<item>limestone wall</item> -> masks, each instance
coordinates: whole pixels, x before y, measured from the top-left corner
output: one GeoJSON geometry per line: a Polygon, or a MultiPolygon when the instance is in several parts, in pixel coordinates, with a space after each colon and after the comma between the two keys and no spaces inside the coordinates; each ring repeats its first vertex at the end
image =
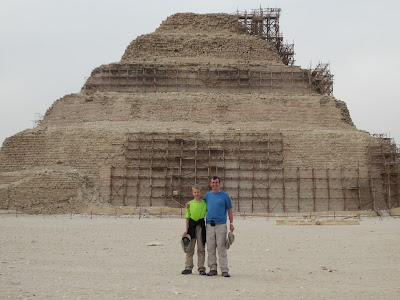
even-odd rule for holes
{"type": "Polygon", "coordinates": [[[309,70],[303,70],[298,67],[267,64],[253,65],[228,65],[222,66],[206,64],[196,64],[182,63],[178,64],[142,63],[143,64],[112,64],[99,67],[94,70],[82,89],[85,92],[109,92],[132,93],[172,92],[209,93],[229,93],[252,94],[281,94],[302,95],[319,94],[312,78],[309,70]]]}
{"type": "Polygon", "coordinates": [[[246,29],[237,22],[236,16],[225,14],[199,14],[183,13],[181,14],[175,14],[167,18],[154,33],[139,36],[135,40],[130,43],[121,59],[121,63],[132,63],[140,61],[147,61],[160,63],[168,61],[178,62],[180,58],[184,58],[188,61],[196,62],[203,61],[210,63],[216,62],[220,64],[227,62],[236,63],[240,62],[253,63],[271,63],[283,65],[280,57],[276,50],[275,44],[266,41],[247,34],[246,29]]]}
{"type": "Polygon", "coordinates": [[[202,128],[208,128],[208,124],[218,123],[219,129],[254,130],[278,128],[282,130],[286,129],[321,130],[346,130],[357,131],[352,122],[345,104],[332,97],[324,96],[299,96],[244,94],[170,93],[128,94],[114,93],[83,93],[67,96],[55,102],[46,114],[39,128],[58,126],[105,126],[112,129],[122,126],[135,128],[135,124],[146,122],[148,128],[153,129],[158,128],[163,131],[167,128],[173,130],[175,121],[179,130],[184,128],[195,131],[202,131],[202,128]],[[191,127],[200,125],[199,130],[191,127]],[[134,123],[122,125],[125,121],[134,123]],[[179,124],[186,124],[182,128],[179,124]]]}
{"type": "Polygon", "coordinates": [[[292,150],[287,148],[287,144],[292,142],[291,135],[299,132],[274,133],[257,131],[257,133],[243,132],[203,133],[143,133],[129,134],[125,146],[125,164],[113,167],[111,173],[111,191],[110,204],[117,205],[182,207],[186,201],[191,199],[191,186],[198,183],[207,191],[208,182],[211,175],[219,175],[223,182],[223,189],[230,194],[235,204],[235,210],[242,212],[293,212],[339,210],[380,209],[385,207],[384,194],[380,170],[369,165],[364,152],[365,144],[356,142],[338,144],[337,155],[352,157],[341,164],[338,156],[329,158],[325,161],[321,161],[316,150],[309,143],[318,145],[321,156],[330,147],[323,132],[311,138],[305,133],[296,140],[296,144],[302,153],[307,152],[303,149],[308,146],[309,157],[302,157],[302,161],[296,160],[292,150]],[[311,156],[316,154],[316,160],[311,156]]]}
{"type": "Polygon", "coordinates": [[[21,172],[3,173],[0,177],[2,180],[8,177],[14,177],[12,184],[0,184],[0,209],[13,209],[21,212],[40,213],[63,213],[80,211],[93,197],[94,192],[87,180],[86,176],[81,173],[77,170],[67,168],[59,169],[32,170],[21,172]]]}
{"type": "Polygon", "coordinates": [[[60,212],[64,209],[70,211],[74,211],[92,201],[107,204],[109,196],[110,168],[111,162],[118,164],[118,159],[121,155],[121,146],[123,142],[120,136],[111,130],[95,128],[67,127],[57,127],[29,130],[7,139],[3,145],[0,158],[0,190],[4,192],[0,198],[0,206],[8,208],[12,206],[30,211],[60,212]],[[42,184],[35,186],[38,181],[42,184]],[[43,208],[39,206],[41,200],[43,208]]]}
{"type": "MultiPolygon", "coordinates": [[[[288,179],[296,169],[325,168],[338,169],[344,166],[349,167],[353,173],[357,165],[367,166],[369,158],[366,149],[372,137],[356,129],[343,111],[343,105],[332,97],[322,96],[275,96],[268,95],[156,93],[148,94],[91,93],[76,95],[69,95],[55,102],[46,114],[41,124],[35,129],[25,131],[6,140],[1,151],[2,158],[1,171],[10,173],[22,170],[67,168],[81,172],[86,176],[88,185],[94,192],[92,198],[102,203],[122,204],[120,199],[113,203],[110,190],[112,183],[112,167],[123,171],[129,164],[126,150],[129,133],[142,132],[147,133],[158,132],[162,135],[179,134],[189,142],[193,133],[200,133],[200,140],[206,141],[210,140],[209,132],[224,134],[230,133],[241,134],[243,140],[250,134],[261,134],[261,138],[275,132],[282,135],[282,148],[280,154],[283,158],[280,168],[285,167],[288,179]]],[[[252,176],[241,167],[241,207],[249,209],[249,195],[244,190],[251,188],[251,183],[243,179],[252,176]]],[[[165,205],[166,197],[158,204],[155,198],[151,202],[145,187],[149,180],[144,179],[139,205],[165,205]]],[[[282,178],[278,175],[277,187],[270,189],[271,208],[273,202],[282,197],[282,178]]],[[[227,173],[231,180],[226,180],[226,187],[237,194],[238,180],[233,178],[239,174],[236,169],[227,173]]],[[[253,209],[262,209],[266,194],[265,190],[259,195],[264,195],[254,204],[253,209]]],[[[303,208],[310,208],[304,201],[310,201],[307,193],[302,196],[303,200],[303,208]]],[[[150,170],[148,165],[142,168],[143,176],[150,170]]],[[[132,198],[125,203],[136,205],[136,198],[132,198]]],[[[207,169],[203,176],[209,176],[212,169],[207,169]]],[[[288,196],[285,209],[289,209],[290,197],[288,196]]],[[[187,189],[191,184],[192,179],[187,178],[187,189]]],[[[7,188],[18,179],[8,181],[7,188]]],[[[147,160],[153,156],[147,151],[147,160]]],[[[254,148],[256,152],[265,150],[254,148]]],[[[166,145],[162,151],[169,150],[166,145]]],[[[280,204],[279,211],[284,208],[280,204]]],[[[326,202],[323,207],[328,208],[326,202]]]]}
{"type": "MultiPolygon", "coordinates": [[[[186,144],[197,141],[204,143],[214,142],[213,133],[237,137],[234,143],[219,144],[220,149],[232,154],[231,163],[221,164],[221,153],[208,164],[207,158],[197,176],[205,187],[209,175],[224,171],[224,187],[231,192],[238,211],[260,211],[278,212],[282,211],[335,210],[357,209],[360,204],[368,203],[362,209],[373,209],[384,206],[384,196],[379,170],[369,163],[368,145],[376,140],[368,134],[357,130],[343,112],[343,108],[334,98],[319,96],[305,97],[250,95],[182,94],[128,94],[100,93],[90,94],[70,95],[57,101],[49,110],[41,124],[35,129],[25,131],[6,140],[1,151],[1,171],[6,174],[1,190],[1,207],[9,207],[13,201],[28,201],[28,194],[22,190],[31,191],[30,198],[48,199],[42,203],[52,203],[40,187],[33,189],[31,182],[44,181],[55,188],[50,189],[58,200],[51,207],[71,208],[63,194],[68,195],[70,199],[81,199],[79,195],[91,195],[81,201],[138,206],[180,206],[190,197],[190,187],[194,182],[194,176],[180,176],[180,188],[184,193],[178,202],[174,202],[174,189],[170,182],[182,166],[176,164],[181,158],[188,173],[193,173],[194,161],[185,160],[186,154],[172,154],[172,143],[166,144],[164,138],[172,135],[175,144],[177,136],[186,144]],[[156,148],[143,148],[140,169],[131,164],[129,158],[138,159],[139,155],[129,152],[129,136],[133,133],[151,134],[158,133],[162,142],[156,148]],[[56,185],[52,176],[38,175],[23,185],[19,183],[23,176],[15,175],[22,170],[56,170],[61,167],[70,172],[79,171],[86,179],[72,189],[69,177],[58,176],[56,185]],[[272,134],[281,134],[280,163],[270,170],[263,162],[263,169],[252,169],[261,162],[252,158],[257,153],[263,157],[273,157],[267,145],[258,143],[272,134]],[[157,169],[151,163],[156,161],[155,150],[172,155],[171,161],[157,169]],[[252,146],[246,146],[246,139],[253,135],[252,146]],[[118,178],[131,178],[130,184],[126,179],[118,182],[118,178]],[[243,144],[240,156],[238,142],[243,144]],[[244,161],[244,150],[250,156],[244,161]],[[299,193],[297,183],[301,179],[299,193]],[[266,184],[267,175],[271,183],[266,184]],[[135,192],[140,185],[140,193],[135,192]],[[358,171],[359,181],[355,180],[358,171]],[[329,180],[330,196],[327,186],[329,180]]],[[[35,206],[39,200],[35,200],[28,205],[19,207],[36,211],[35,206]]],[[[208,155],[208,147],[203,146],[204,155],[208,155]]]]}
{"type": "Polygon", "coordinates": [[[208,61],[218,59],[220,62],[225,60],[233,62],[268,62],[276,64],[282,64],[281,59],[275,49],[275,44],[264,41],[248,35],[243,34],[239,36],[237,35],[219,36],[184,34],[178,35],[170,34],[162,35],[155,33],[140,36],[131,43],[127,48],[121,60],[122,63],[129,63],[142,60],[152,62],[161,62],[172,61],[177,58],[186,57],[192,57],[192,61],[197,61],[206,58],[208,61]]]}
{"type": "Polygon", "coordinates": [[[206,35],[215,34],[219,35],[245,33],[245,28],[239,27],[236,16],[234,15],[223,13],[197,14],[193,13],[177,13],[170,16],[165,20],[161,24],[156,30],[155,32],[161,34],[181,34],[185,33],[206,35]]]}

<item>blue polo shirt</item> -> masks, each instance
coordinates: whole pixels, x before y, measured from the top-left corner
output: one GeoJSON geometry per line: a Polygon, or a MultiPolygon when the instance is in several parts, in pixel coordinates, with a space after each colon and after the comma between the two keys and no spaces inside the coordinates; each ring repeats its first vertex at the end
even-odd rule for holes
{"type": "Polygon", "coordinates": [[[218,193],[214,193],[213,191],[210,191],[203,197],[207,204],[207,208],[206,223],[209,224],[211,220],[215,220],[215,224],[226,224],[227,220],[227,211],[233,207],[231,200],[228,194],[222,190],[218,193]]]}

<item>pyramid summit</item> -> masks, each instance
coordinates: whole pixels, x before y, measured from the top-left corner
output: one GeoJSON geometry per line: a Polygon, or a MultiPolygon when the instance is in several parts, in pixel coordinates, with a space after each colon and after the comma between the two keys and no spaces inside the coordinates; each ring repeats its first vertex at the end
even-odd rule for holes
{"type": "Polygon", "coordinates": [[[320,64],[313,70],[294,65],[293,45],[285,45],[279,29],[280,9],[261,9],[231,14],[203,14],[181,13],[170,16],[152,33],[139,36],[128,45],[120,61],[95,68],[79,93],[67,95],[53,103],[38,126],[21,132],[5,140],[0,152],[0,208],[33,213],[87,212],[88,207],[161,207],[182,208],[191,197],[191,185],[206,186],[211,175],[221,176],[224,190],[231,195],[235,212],[254,212],[276,213],[369,210],[389,209],[399,205],[398,183],[393,179],[398,177],[397,149],[390,139],[373,136],[355,127],[345,102],[335,99],[332,94],[333,77],[327,64],[320,64]]]}
{"type": "Polygon", "coordinates": [[[272,43],[265,43],[265,41],[247,33],[245,25],[239,24],[235,15],[225,14],[204,14],[181,13],[170,16],[166,19],[154,33],[140,36],[131,43],[127,48],[121,60],[121,63],[136,63],[144,61],[151,63],[179,63],[208,64],[212,63],[219,64],[245,64],[250,62],[255,63],[267,63],[282,64],[279,55],[274,51],[275,45],[272,43]]]}

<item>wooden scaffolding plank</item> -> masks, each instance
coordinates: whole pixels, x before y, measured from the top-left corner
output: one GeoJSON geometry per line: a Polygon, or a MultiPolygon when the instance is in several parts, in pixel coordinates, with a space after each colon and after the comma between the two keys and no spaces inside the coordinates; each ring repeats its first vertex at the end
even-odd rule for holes
{"type": "Polygon", "coordinates": [[[296,170],[297,184],[297,212],[300,212],[301,194],[301,190],[300,173],[300,169],[298,166],[296,170]]]}
{"type": "Polygon", "coordinates": [[[149,201],[149,205],[150,207],[152,206],[153,192],[153,168],[154,150],[154,139],[152,136],[151,143],[151,158],[149,170],[149,175],[150,173],[149,179],[150,197],[149,201]]]}
{"type": "Polygon", "coordinates": [[[316,185],[315,174],[315,170],[313,166],[312,168],[312,187],[313,203],[313,210],[315,213],[316,209],[316,185]]]}
{"type": "Polygon", "coordinates": [[[109,197],[109,201],[110,205],[112,203],[113,193],[112,191],[114,182],[113,181],[113,172],[114,168],[115,167],[111,166],[110,171],[110,182],[109,197]]]}
{"type": "Polygon", "coordinates": [[[252,183],[251,200],[251,211],[253,214],[254,210],[254,199],[255,181],[255,165],[254,161],[255,153],[255,149],[253,148],[252,166],[252,183]]]}
{"type": "Polygon", "coordinates": [[[342,166],[340,170],[341,180],[341,185],[343,200],[343,210],[346,211],[347,204],[346,195],[346,191],[344,183],[344,170],[342,166]]]}
{"type": "Polygon", "coordinates": [[[240,134],[239,132],[238,150],[238,158],[237,156],[238,162],[238,170],[237,168],[238,176],[238,182],[237,195],[238,211],[240,211],[240,190],[241,180],[240,176],[241,170],[241,145],[240,134]]]}
{"type": "Polygon", "coordinates": [[[327,195],[328,207],[328,211],[332,210],[331,209],[331,198],[330,181],[330,176],[329,169],[330,168],[326,167],[326,173],[327,189],[327,195]]]}
{"type": "Polygon", "coordinates": [[[361,193],[360,182],[360,166],[358,161],[357,166],[357,180],[358,196],[358,202],[359,204],[358,208],[361,209],[362,205],[361,193]]]}
{"type": "Polygon", "coordinates": [[[168,196],[168,167],[169,149],[169,141],[167,138],[165,141],[166,145],[165,146],[165,156],[164,160],[165,168],[165,186],[164,190],[165,206],[169,205],[168,204],[168,200],[167,202],[168,196]]]}
{"type": "Polygon", "coordinates": [[[124,206],[128,205],[126,203],[127,187],[128,183],[127,185],[127,176],[128,176],[127,172],[127,168],[125,166],[124,169],[123,187],[124,187],[122,202],[123,207],[124,206]]]}
{"type": "Polygon", "coordinates": [[[286,212],[286,194],[285,177],[285,168],[282,168],[282,206],[283,212],[286,212]]]}

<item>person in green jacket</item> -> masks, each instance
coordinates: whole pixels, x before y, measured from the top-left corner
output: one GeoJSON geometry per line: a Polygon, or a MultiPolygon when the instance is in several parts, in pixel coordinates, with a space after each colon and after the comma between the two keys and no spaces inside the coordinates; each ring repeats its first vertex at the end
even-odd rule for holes
{"type": "Polygon", "coordinates": [[[183,236],[190,235],[191,240],[189,249],[187,253],[186,252],[185,268],[182,272],[183,275],[192,274],[192,270],[194,266],[193,259],[195,248],[196,241],[197,243],[198,269],[199,275],[206,275],[205,258],[205,245],[206,241],[205,222],[204,218],[205,218],[207,207],[205,200],[201,199],[201,191],[199,186],[193,186],[192,189],[193,200],[189,201],[187,209],[185,214],[186,222],[185,232],[184,232],[183,236]]]}

